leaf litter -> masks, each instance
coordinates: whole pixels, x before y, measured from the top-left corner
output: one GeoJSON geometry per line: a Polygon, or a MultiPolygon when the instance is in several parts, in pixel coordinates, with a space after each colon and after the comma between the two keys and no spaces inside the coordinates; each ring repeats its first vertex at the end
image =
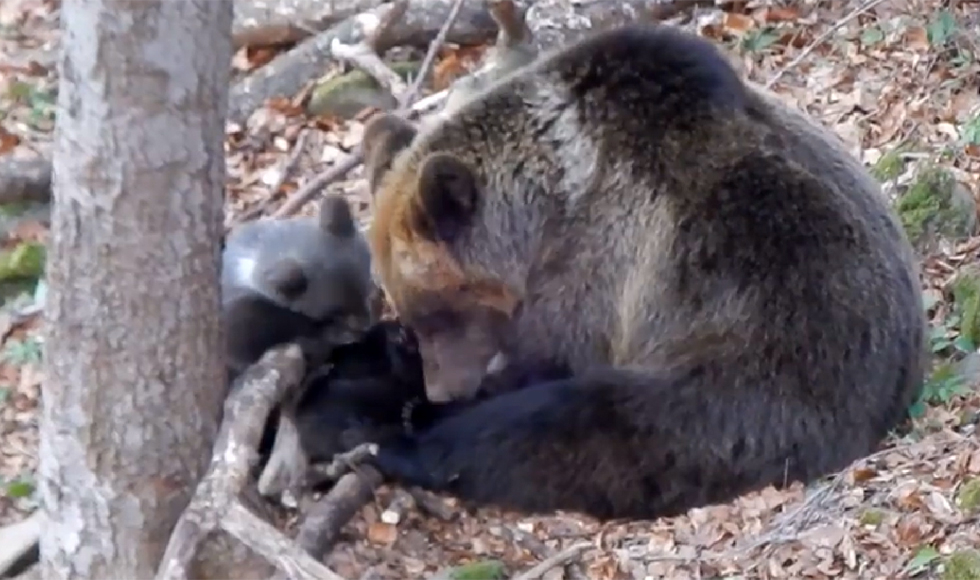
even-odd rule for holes
{"type": "MultiPolygon", "coordinates": [[[[450,497],[438,498],[457,515],[444,520],[411,508],[393,523],[381,517],[397,492],[385,485],[348,525],[344,536],[325,561],[344,577],[419,578],[455,565],[481,560],[500,560],[511,575],[584,539],[592,544],[576,560],[579,570],[558,570],[547,579],[828,578],[977,578],[980,541],[980,380],[971,375],[968,387],[925,409],[906,434],[892,436],[878,452],[807,488],[796,482],[782,491],[769,487],[726,504],[693,509],[683,516],[654,521],[604,524],[570,513],[531,517],[490,508],[468,511],[450,497]]],[[[883,1],[860,5],[834,0],[806,0],[787,6],[745,1],[702,12],[695,21],[696,30],[725,44],[743,75],[761,84],[779,74],[773,91],[833,129],[864,162],[875,167],[901,146],[913,145],[901,158],[909,173],[920,163],[941,163],[975,198],[980,190],[980,38],[968,31],[978,25],[969,3],[947,6],[935,0],[883,1]]],[[[244,127],[228,126],[228,221],[273,198],[275,206],[317,174],[343,159],[361,140],[363,116],[350,121],[305,117],[296,99],[277,99],[255,112],[244,127]],[[294,155],[294,169],[283,172],[294,155]]],[[[40,334],[39,318],[19,319],[5,312],[0,319],[5,354],[0,359],[0,525],[16,521],[34,509],[32,481],[36,466],[38,399],[43,378],[38,361],[27,353],[40,334]]],[[[17,0],[0,8],[0,19],[21,25],[19,35],[0,38],[6,55],[19,55],[0,62],[7,78],[0,82],[0,109],[12,120],[3,127],[4,154],[27,155],[50,148],[50,126],[36,122],[39,105],[10,87],[23,83],[48,91],[52,85],[50,47],[57,38],[49,2],[17,0]]],[[[980,263],[980,237],[971,237],[924,256],[922,278],[933,328],[942,328],[954,314],[950,288],[957,274],[980,263]]],[[[370,220],[370,201],[359,169],[329,188],[347,195],[360,221],[370,220]]],[[[470,67],[473,49],[446,50],[435,82],[443,84],[470,67]]],[[[44,226],[32,221],[14,232],[14,239],[44,239],[44,226]]],[[[267,57],[249,53],[250,67],[267,57]]],[[[301,213],[313,213],[311,203],[301,213]]]]}

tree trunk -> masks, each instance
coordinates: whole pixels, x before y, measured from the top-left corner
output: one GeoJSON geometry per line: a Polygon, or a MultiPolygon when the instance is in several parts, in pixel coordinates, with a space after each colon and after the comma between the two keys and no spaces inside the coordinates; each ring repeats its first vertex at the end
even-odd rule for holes
{"type": "Polygon", "coordinates": [[[40,542],[43,578],[153,578],[171,530],[207,464],[220,417],[225,382],[223,337],[219,317],[219,274],[225,173],[223,143],[231,51],[232,2],[228,0],[63,0],[61,17],[64,28],[53,179],[54,205],[47,275],[45,371],[38,492],[50,522],[40,542]]]}

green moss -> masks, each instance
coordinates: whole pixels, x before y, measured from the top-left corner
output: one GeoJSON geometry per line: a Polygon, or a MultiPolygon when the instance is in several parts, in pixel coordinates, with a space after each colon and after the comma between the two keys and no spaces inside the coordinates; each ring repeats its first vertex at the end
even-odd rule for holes
{"type": "Polygon", "coordinates": [[[505,567],[502,562],[495,560],[484,560],[469,563],[455,568],[449,573],[448,578],[451,580],[504,580],[507,576],[505,567]]]}
{"type": "Polygon", "coordinates": [[[967,208],[954,197],[957,185],[952,175],[944,168],[932,166],[924,169],[920,172],[905,194],[898,200],[896,208],[908,235],[915,242],[921,241],[927,235],[933,233],[957,237],[969,235],[970,220],[975,218],[975,207],[967,208]]]}
{"type": "Polygon", "coordinates": [[[860,515],[860,525],[870,527],[876,527],[880,525],[884,519],[884,515],[881,511],[873,509],[867,509],[860,515]]]}
{"type": "Polygon", "coordinates": [[[871,172],[877,180],[883,182],[895,179],[901,174],[905,167],[905,163],[902,157],[904,150],[902,147],[897,147],[883,155],[871,168],[871,172]]]}
{"type": "Polygon", "coordinates": [[[952,291],[957,310],[961,316],[960,335],[965,337],[975,345],[980,345],[980,277],[975,274],[958,275],[952,285],[952,291]]]}
{"type": "Polygon", "coordinates": [[[26,201],[22,202],[11,202],[3,204],[0,204],[0,216],[15,218],[23,215],[31,209],[33,203],[26,201]]]}
{"type": "MultiPolygon", "coordinates": [[[[331,115],[343,118],[350,118],[369,106],[385,110],[393,108],[397,105],[396,99],[371,76],[359,70],[354,70],[347,73],[320,81],[313,90],[306,106],[307,112],[313,115],[331,115]]],[[[421,64],[417,62],[399,62],[391,64],[391,69],[403,80],[407,82],[408,77],[417,73],[421,64]]]]}
{"type": "Polygon", "coordinates": [[[980,553],[976,550],[961,550],[951,554],[945,559],[943,569],[941,576],[941,580],[980,580],[980,553]]]}
{"type": "Polygon", "coordinates": [[[957,496],[957,502],[962,510],[970,514],[972,514],[980,510],[980,476],[967,481],[961,486],[957,496]]]}
{"type": "Polygon", "coordinates": [[[33,242],[19,244],[12,249],[0,253],[0,282],[4,282],[25,279],[38,279],[43,273],[46,252],[43,244],[33,242]]]}

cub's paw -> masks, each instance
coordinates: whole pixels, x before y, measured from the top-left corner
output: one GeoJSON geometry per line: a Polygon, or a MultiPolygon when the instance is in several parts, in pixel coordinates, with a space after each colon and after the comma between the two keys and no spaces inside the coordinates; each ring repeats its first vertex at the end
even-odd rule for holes
{"type": "Polygon", "coordinates": [[[438,454],[425,446],[416,438],[408,436],[401,436],[380,445],[377,454],[370,460],[385,478],[406,485],[412,485],[433,491],[447,490],[455,478],[453,474],[448,472],[438,460],[438,454]]]}

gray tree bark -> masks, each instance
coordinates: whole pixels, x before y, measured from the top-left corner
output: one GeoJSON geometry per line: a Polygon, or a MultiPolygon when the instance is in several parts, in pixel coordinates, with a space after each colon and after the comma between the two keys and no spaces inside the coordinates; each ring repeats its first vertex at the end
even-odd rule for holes
{"type": "Polygon", "coordinates": [[[63,0],[61,15],[63,34],[53,182],[54,204],[47,274],[45,373],[40,449],[39,494],[49,520],[41,541],[42,576],[47,579],[152,578],[172,529],[207,464],[220,417],[225,378],[218,279],[225,173],[223,143],[231,51],[232,0],[63,0]]]}

